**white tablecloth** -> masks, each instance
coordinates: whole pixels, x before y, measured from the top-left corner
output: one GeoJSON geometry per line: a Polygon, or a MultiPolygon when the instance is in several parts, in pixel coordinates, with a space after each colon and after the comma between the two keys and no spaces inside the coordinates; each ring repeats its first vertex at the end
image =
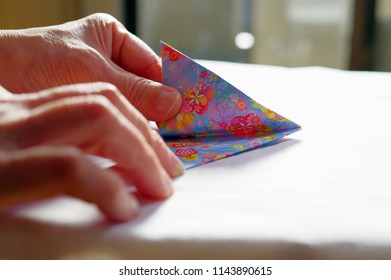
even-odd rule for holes
{"type": "Polygon", "coordinates": [[[144,201],[139,218],[131,222],[118,225],[108,224],[94,206],[72,199],[62,198],[10,211],[0,214],[0,258],[81,258],[190,259],[237,258],[280,259],[391,259],[391,73],[350,72],[316,67],[304,68],[287,68],[206,61],[200,63],[214,71],[262,104],[301,125],[304,129],[273,145],[258,149],[189,170],[174,182],[175,194],[166,201],[144,201]]]}

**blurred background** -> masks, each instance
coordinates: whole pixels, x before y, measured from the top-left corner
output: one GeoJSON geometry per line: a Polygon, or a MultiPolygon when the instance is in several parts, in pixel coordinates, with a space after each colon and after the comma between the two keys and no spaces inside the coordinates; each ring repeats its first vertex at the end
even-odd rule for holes
{"type": "Polygon", "coordinates": [[[97,12],[110,13],[126,25],[129,30],[143,39],[158,53],[159,41],[163,40],[194,58],[297,67],[313,65],[355,70],[391,71],[391,0],[11,0],[0,0],[0,29],[13,29],[56,24],[75,19],[97,12]]]}

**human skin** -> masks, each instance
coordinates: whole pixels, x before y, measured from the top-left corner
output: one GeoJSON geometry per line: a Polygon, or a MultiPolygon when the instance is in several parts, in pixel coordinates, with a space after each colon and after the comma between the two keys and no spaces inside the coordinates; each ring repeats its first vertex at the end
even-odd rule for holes
{"type": "Polygon", "coordinates": [[[137,215],[138,207],[137,199],[126,186],[132,184],[137,188],[137,192],[152,198],[163,199],[172,194],[172,178],[184,173],[183,166],[176,156],[168,149],[157,132],[150,128],[147,119],[156,121],[172,118],[180,108],[181,98],[177,91],[161,84],[161,60],[140,40],[129,32],[113,17],[103,14],[96,14],[83,19],[57,26],[11,31],[0,31],[0,135],[0,211],[20,204],[49,198],[61,195],[69,195],[96,204],[107,217],[114,221],[125,221],[137,215]],[[86,154],[108,157],[118,163],[114,169],[101,169],[87,159],[86,154]]]}

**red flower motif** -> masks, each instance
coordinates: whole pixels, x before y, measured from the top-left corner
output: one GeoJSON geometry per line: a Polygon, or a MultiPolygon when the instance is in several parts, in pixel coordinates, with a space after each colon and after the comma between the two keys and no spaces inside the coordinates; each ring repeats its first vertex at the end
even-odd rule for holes
{"type": "Polygon", "coordinates": [[[260,140],[252,140],[254,141],[250,141],[250,147],[253,148],[257,147],[262,145],[262,141],[260,140]]]}
{"type": "Polygon", "coordinates": [[[202,78],[206,78],[208,74],[209,73],[205,70],[204,70],[200,72],[200,77],[202,78]]]}
{"type": "Polygon", "coordinates": [[[246,120],[247,123],[251,123],[255,125],[260,124],[262,119],[260,115],[253,113],[251,113],[245,116],[246,120]]]}
{"type": "Polygon", "coordinates": [[[229,132],[233,132],[237,135],[244,135],[251,134],[259,132],[263,132],[268,128],[262,124],[261,123],[261,117],[255,113],[251,113],[245,116],[235,116],[231,121],[231,123],[228,129],[229,132]]]}
{"type": "Polygon", "coordinates": [[[240,116],[235,116],[231,121],[231,125],[233,126],[234,132],[237,135],[244,135],[248,134],[253,133],[255,132],[255,128],[252,124],[247,122],[246,119],[246,117],[240,116]]]}
{"type": "Polygon", "coordinates": [[[271,129],[266,126],[262,124],[257,124],[255,128],[257,133],[262,133],[270,131],[272,131],[271,129]]]}
{"type": "Polygon", "coordinates": [[[168,54],[168,58],[172,61],[174,61],[178,60],[181,56],[181,54],[177,51],[169,46],[165,45],[164,47],[162,56],[166,56],[164,55],[168,54]]]}
{"type": "Polygon", "coordinates": [[[218,122],[218,127],[221,128],[227,128],[228,127],[228,123],[224,122],[220,122],[219,124],[218,122]]]}
{"type": "Polygon", "coordinates": [[[170,143],[169,146],[171,146],[173,148],[181,148],[186,146],[186,144],[184,143],[178,142],[180,143],[170,143]]]}
{"type": "Polygon", "coordinates": [[[173,48],[167,45],[164,45],[164,51],[169,52],[170,52],[174,49],[173,48]]]}
{"type": "Polygon", "coordinates": [[[201,82],[194,87],[196,88],[189,89],[185,91],[183,96],[184,102],[182,110],[187,113],[195,112],[198,114],[204,114],[208,109],[208,102],[214,98],[215,92],[213,87],[209,87],[205,85],[205,84],[201,82]]]}
{"type": "Polygon", "coordinates": [[[193,142],[189,142],[188,141],[187,146],[199,146],[203,143],[202,142],[198,142],[192,141],[193,142]]]}
{"type": "Polygon", "coordinates": [[[240,98],[239,98],[236,104],[235,103],[235,108],[237,108],[240,112],[244,111],[248,109],[248,107],[245,100],[244,100],[240,98]]]}
{"type": "Polygon", "coordinates": [[[181,54],[176,51],[173,50],[173,51],[168,54],[168,58],[172,61],[176,61],[177,60],[181,57],[181,54]]]}
{"type": "Polygon", "coordinates": [[[188,157],[190,156],[198,153],[197,151],[191,148],[187,148],[189,149],[179,149],[175,151],[175,155],[183,157],[188,157]]]}

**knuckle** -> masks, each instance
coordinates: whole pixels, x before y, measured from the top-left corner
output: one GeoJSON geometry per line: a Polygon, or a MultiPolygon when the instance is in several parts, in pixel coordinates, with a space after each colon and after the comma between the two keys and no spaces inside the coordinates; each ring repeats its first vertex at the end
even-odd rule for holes
{"type": "Polygon", "coordinates": [[[98,12],[96,13],[94,13],[86,17],[85,20],[89,23],[93,25],[97,23],[104,22],[112,21],[115,18],[110,15],[106,13],[98,12]]]}
{"type": "Polygon", "coordinates": [[[162,138],[156,130],[150,129],[150,144],[155,150],[157,149],[161,149],[164,145],[165,147],[165,143],[162,138]]]}
{"type": "Polygon", "coordinates": [[[114,97],[115,100],[119,100],[120,99],[122,94],[116,86],[110,83],[103,82],[99,82],[98,84],[98,88],[97,93],[103,96],[104,96],[110,100],[112,100],[114,97]]]}
{"type": "Polygon", "coordinates": [[[84,101],[83,105],[81,109],[86,111],[88,113],[93,116],[98,117],[109,115],[111,115],[113,112],[112,108],[113,106],[109,100],[105,96],[99,95],[95,95],[97,96],[88,96],[84,101]]]}
{"type": "Polygon", "coordinates": [[[152,130],[148,122],[145,118],[139,111],[135,110],[134,113],[133,125],[139,130],[144,137],[146,139],[148,143],[151,143],[153,137],[152,136],[151,132],[152,130]]]}
{"type": "Polygon", "coordinates": [[[117,112],[115,108],[112,104],[109,99],[102,95],[89,95],[85,96],[75,97],[69,99],[66,104],[60,104],[57,109],[57,111],[61,111],[60,115],[67,119],[71,119],[76,122],[80,123],[80,125],[88,125],[96,128],[96,124],[102,129],[109,129],[113,126],[109,123],[112,123],[117,117],[117,112]]]}
{"type": "Polygon", "coordinates": [[[82,83],[78,84],[68,85],[58,87],[58,89],[63,89],[58,92],[54,91],[55,94],[61,94],[65,97],[69,96],[69,94],[78,96],[84,96],[101,95],[105,96],[116,95],[116,96],[120,95],[120,92],[116,86],[108,82],[99,81],[99,82],[82,83]]]}
{"type": "Polygon", "coordinates": [[[10,92],[8,92],[5,88],[0,85],[0,97],[1,99],[4,98],[4,97],[8,99],[13,96],[10,92]]]}
{"type": "Polygon", "coordinates": [[[95,13],[85,18],[88,24],[89,25],[99,27],[99,26],[106,27],[110,27],[114,25],[121,25],[117,19],[111,15],[106,13],[98,12],[99,13],[95,13]]]}
{"type": "Polygon", "coordinates": [[[97,12],[92,14],[86,18],[94,21],[105,21],[109,22],[116,21],[116,19],[111,15],[107,13],[101,12],[97,12]]]}
{"type": "Polygon", "coordinates": [[[96,86],[98,91],[103,91],[112,92],[116,93],[119,92],[118,88],[114,85],[113,84],[108,82],[105,82],[101,81],[103,82],[98,82],[94,83],[96,86]]]}

